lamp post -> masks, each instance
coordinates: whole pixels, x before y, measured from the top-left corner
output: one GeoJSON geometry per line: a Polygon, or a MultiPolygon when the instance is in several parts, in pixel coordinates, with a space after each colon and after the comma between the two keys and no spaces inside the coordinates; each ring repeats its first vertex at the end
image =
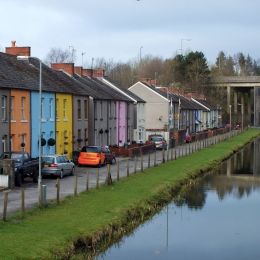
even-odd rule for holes
{"type": "Polygon", "coordinates": [[[41,168],[42,147],[41,142],[42,136],[42,63],[40,59],[36,58],[38,60],[39,64],[39,134],[38,132],[39,138],[39,167],[38,172],[39,170],[38,181],[38,200],[40,206],[42,201],[41,192],[41,183],[42,179],[41,168]]]}
{"type": "Polygon", "coordinates": [[[193,39],[187,38],[182,38],[181,41],[181,46],[180,51],[181,49],[181,56],[183,53],[183,41],[190,41],[193,39]]]}

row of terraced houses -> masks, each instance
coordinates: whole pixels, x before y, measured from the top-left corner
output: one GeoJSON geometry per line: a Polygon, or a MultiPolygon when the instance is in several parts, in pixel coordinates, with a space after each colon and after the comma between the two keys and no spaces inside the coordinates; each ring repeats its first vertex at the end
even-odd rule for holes
{"type": "Polygon", "coordinates": [[[0,136],[1,140],[0,153],[7,151],[19,151],[23,149],[36,158],[39,153],[39,135],[41,131],[42,143],[42,153],[47,154],[67,154],[71,157],[73,151],[78,150],[85,145],[113,145],[122,146],[135,142],[145,142],[150,134],[157,133],[163,134],[167,140],[174,137],[170,134],[176,131],[183,131],[196,132],[219,126],[219,110],[209,105],[205,100],[195,99],[188,99],[183,96],[157,89],[154,85],[140,80],[127,90],[121,87],[105,76],[104,69],[85,69],[70,63],[59,63],[51,64],[51,67],[41,63],[39,59],[30,56],[31,47],[18,47],[13,41],[11,47],[7,47],[4,53],[0,53],[0,136]],[[39,97],[39,87],[41,81],[42,90],[41,101],[39,97]]]}

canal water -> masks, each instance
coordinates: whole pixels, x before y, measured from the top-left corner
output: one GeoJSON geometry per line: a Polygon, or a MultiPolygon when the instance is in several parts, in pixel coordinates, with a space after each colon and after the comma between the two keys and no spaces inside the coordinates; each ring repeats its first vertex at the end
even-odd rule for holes
{"type": "Polygon", "coordinates": [[[124,238],[95,259],[115,260],[162,259],[185,259],[200,260],[204,259],[229,260],[234,259],[239,260],[251,259],[260,259],[260,140],[258,139],[249,145],[226,161],[211,175],[207,177],[189,189],[186,195],[180,201],[171,203],[149,221],[139,227],[130,235],[124,238]]]}

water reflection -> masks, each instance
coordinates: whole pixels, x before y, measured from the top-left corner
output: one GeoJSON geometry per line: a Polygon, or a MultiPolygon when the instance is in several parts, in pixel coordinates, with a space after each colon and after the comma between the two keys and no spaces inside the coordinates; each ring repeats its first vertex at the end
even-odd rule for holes
{"type": "Polygon", "coordinates": [[[136,229],[132,235],[124,238],[121,243],[116,246],[112,247],[104,254],[97,259],[125,259],[186,259],[198,260],[207,259],[260,259],[260,251],[259,247],[260,235],[259,221],[260,217],[260,209],[259,205],[260,197],[260,169],[259,164],[260,154],[259,150],[260,144],[259,139],[235,155],[220,166],[215,173],[196,183],[196,185],[187,187],[181,198],[174,203],[170,204],[150,221],[136,229]]]}

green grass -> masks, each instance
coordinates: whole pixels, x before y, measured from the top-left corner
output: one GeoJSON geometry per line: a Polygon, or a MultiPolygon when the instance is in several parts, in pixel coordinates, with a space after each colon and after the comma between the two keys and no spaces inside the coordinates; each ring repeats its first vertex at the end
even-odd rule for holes
{"type": "Polygon", "coordinates": [[[189,156],[181,158],[176,161],[172,161],[129,177],[122,180],[108,187],[103,187],[97,190],[92,190],[87,193],[81,193],[77,198],[68,198],[58,206],[51,205],[49,208],[36,210],[26,214],[24,218],[20,219],[17,217],[12,218],[7,222],[0,222],[0,259],[18,259],[53,258],[52,254],[53,250],[63,250],[71,245],[71,241],[75,240],[81,235],[90,235],[112,223],[118,221],[123,218],[127,209],[132,208],[139,205],[145,201],[150,199],[167,186],[172,185],[201,169],[205,169],[211,167],[229,155],[235,150],[242,146],[254,137],[260,134],[260,130],[254,129],[250,129],[242,134],[222,143],[210,147],[202,150],[189,156]]]}

